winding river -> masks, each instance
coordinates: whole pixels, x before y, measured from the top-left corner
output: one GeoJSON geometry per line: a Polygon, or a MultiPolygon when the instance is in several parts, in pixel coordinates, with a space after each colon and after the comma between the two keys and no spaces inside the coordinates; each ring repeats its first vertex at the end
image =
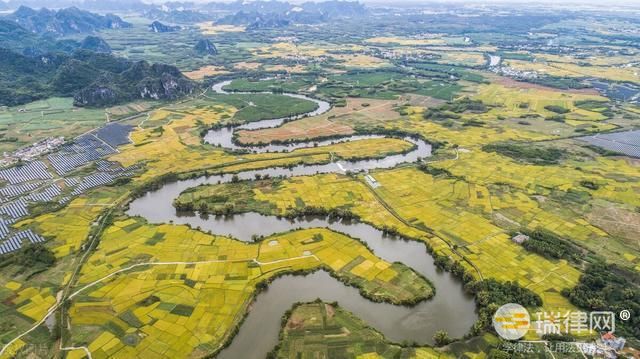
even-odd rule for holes
{"type": "MultiPolygon", "coordinates": [[[[276,279],[267,290],[257,296],[239,332],[228,347],[219,353],[218,358],[261,358],[277,344],[281,317],[295,302],[308,301],[320,298],[326,301],[336,301],[344,308],[350,311],[381,332],[390,340],[397,342],[406,340],[421,343],[431,343],[433,334],[439,330],[445,330],[453,337],[463,336],[477,319],[473,298],[465,293],[461,282],[448,273],[437,271],[433,260],[422,243],[387,236],[377,229],[366,224],[348,221],[330,221],[324,218],[307,218],[292,220],[253,213],[240,214],[229,217],[200,216],[196,213],[177,213],[171,202],[184,190],[202,184],[226,183],[232,180],[232,174],[203,177],[170,183],[133,201],[129,206],[128,215],[142,216],[152,223],[167,223],[186,224],[221,235],[229,235],[242,241],[250,241],[253,235],[264,236],[297,228],[325,227],[358,238],[366,243],[376,255],[390,262],[402,262],[428,278],[436,288],[436,297],[411,307],[372,302],[360,296],[357,289],[346,286],[322,271],[305,276],[286,276],[276,279]]],[[[414,162],[431,154],[431,146],[422,140],[407,139],[416,145],[414,150],[406,154],[392,155],[381,159],[349,162],[345,161],[334,162],[323,165],[301,165],[291,168],[271,168],[238,173],[239,179],[254,179],[256,174],[287,177],[392,167],[402,163],[414,162]]],[[[255,122],[247,125],[210,131],[206,136],[207,142],[231,149],[246,148],[235,144],[231,141],[235,129],[255,129],[279,126],[288,118],[255,122]]],[[[311,147],[316,141],[283,146],[274,145],[250,147],[253,152],[288,151],[296,148],[311,147]]],[[[316,115],[328,111],[330,107],[328,103],[299,95],[285,94],[318,102],[318,108],[312,113],[305,115],[316,115]]],[[[350,141],[379,136],[353,136],[338,140],[316,142],[320,145],[333,142],[350,141]]],[[[214,86],[214,91],[225,93],[222,89],[229,81],[214,86]]]]}

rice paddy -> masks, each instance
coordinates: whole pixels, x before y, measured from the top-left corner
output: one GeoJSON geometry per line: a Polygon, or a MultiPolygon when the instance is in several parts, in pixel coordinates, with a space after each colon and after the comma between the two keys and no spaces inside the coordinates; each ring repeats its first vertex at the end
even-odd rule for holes
{"type": "MultiPolygon", "coordinates": [[[[569,309],[573,307],[558,292],[559,288],[572,288],[579,276],[579,271],[566,261],[549,261],[529,252],[512,242],[506,231],[493,223],[490,213],[482,213],[490,200],[487,190],[477,186],[451,180],[438,180],[413,168],[386,171],[376,171],[375,178],[381,184],[377,190],[370,190],[363,181],[332,174],[297,178],[280,182],[276,187],[257,187],[252,189],[252,199],[242,203],[254,210],[283,215],[293,210],[314,207],[349,210],[364,221],[380,228],[392,228],[408,237],[426,241],[438,254],[457,257],[462,256],[475,265],[470,271],[485,278],[494,278],[504,281],[518,280],[521,285],[531,289],[542,297],[546,309],[569,309]],[[452,252],[450,245],[454,245],[458,254],[452,252]]],[[[185,196],[183,200],[203,198],[217,198],[215,187],[204,186],[185,196]]]]}
{"type": "MultiPolygon", "coordinates": [[[[138,21],[133,28],[100,32],[119,56],[174,64],[188,77],[204,85],[197,95],[175,103],[136,102],[105,109],[73,108],[71,98],[53,98],[18,107],[0,109],[0,151],[11,151],[48,136],[74,137],[105,123],[137,115],[95,137],[114,146],[105,159],[137,170],[123,182],[101,182],[91,176],[94,169],[107,163],[79,162],[67,169],[53,156],[26,166],[63,168],[50,176],[29,178],[27,185],[2,187],[3,199],[29,194],[37,183],[51,181],[52,196],[43,193],[36,209],[11,223],[3,206],[0,235],[15,229],[38,235],[55,258],[55,264],[41,273],[5,273],[0,276],[0,344],[4,345],[40,322],[53,307],[63,320],[50,331],[44,323],[14,342],[5,355],[42,343],[50,357],[60,354],[57,344],[88,348],[92,357],[167,358],[213,356],[233,338],[257,295],[280,276],[323,270],[371,300],[405,305],[437,295],[431,283],[406,265],[383,260],[359,240],[327,228],[293,229],[247,242],[183,225],[155,224],[124,214],[131,197],[170,180],[226,173],[232,182],[204,185],[184,191],[173,204],[212,213],[245,213],[284,216],[314,211],[358,219],[382,231],[425,243],[437,261],[449,258],[464,269],[463,281],[515,282],[541,297],[543,311],[560,312],[577,309],[565,293],[575,288],[588,263],[538,254],[512,238],[517,231],[544,231],[575,247],[588,260],[598,257],[634,274],[640,271],[639,231],[640,181],[639,161],[575,141],[583,135],[619,139],[618,131],[636,126],[640,109],[593,87],[594,77],[607,87],[610,82],[639,83],[637,56],[628,44],[584,45],[579,53],[520,50],[498,46],[491,29],[458,37],[463,25],[450,33],[424,33],[412,28],[404,38],[396,24],[382,37],[379,28],[363,34],[350,27],[343,37],[319,24],[300,26],[300,37],[288,29],[276,30],[206,23],[171,34],[152,34],[138,21]],[[210,130],[309,113],[318,103],[282,93],[304,93],[330,103],[332,108],[322,115],[284,121],[279,127],[236,130],[231,148],[209,144],[202,137],[210,130]],[[353,161],[406,153],[416,147],[402,136],[417,136],[433,144],[434,156],[412,163],[355,173],[338,166],[353,161]],[[276,178],[239,172],[273,169],[275,173],[300,165],[327,165],[315,174],[276,178]],[[203,35],[212,39],[220,53],[214,56],[184,56],[203,35]],[[204,88],[219,74],[232,80],[225,90],[272,93],[218,94],[204,88]],[[371,138],[314,146],[313,141],[373,133],[390,133],[397,137],[371,138]],[[277,152],[256,146],[243,151],[240,145],[261,145],[309,141],[309,147],[277,152]],[[92,178],[92,184],[48,209],[48,198],[56,198],[92,178]],[[560,153],[552,162],[534,161],[526,153],[560,153]],[[492,65],[489,56],[501,56],[497,64],[492,65]],[[497,67],[514,69],[515,76],[497,67]]],[[[500,340],[485,332],[442,349],[394,343],[337,304],[316,302],[297,305],[286,319],[276,357],[408,357],[425,358],[484,357],[500,340]]],[[[509,43],[547,38],[550,27],[542,26],[543,31],[503,37],[509,43]]],[[[68,350],[65,357],[84,358],[84,349],[68,350]]],[[[569,34],[560,38],[570,49],[578,40],[569,34]]],[[[588,41],[613,30],[596,27],[588,41]]],[[[10,210],[28,213],[26,201],[10,210]]]]}
{"type": "Polygon", "coordinates": [[[145,122],[131,133],[132,144],[124,146],[120,152],[109,158],[126,166],[142,163],[146,165],[147,171],[140,177],[143,181],[169,172],[178,173],[230,166],[231,170],[258,168],[266,168],[270,166],[284,166],[302,161],[309,163],[324,163],[330,159],[330,153],[345,159],[374,156],[383,156],[388,153],[399,153],[411,148],[411,144],[402,140],[385,138],[364,140],[353,143],[341,143],[323,147],[301,149],[285,154],[259,154],[233,155],[212,146],[201,144],[200,131],[208,127],[231,119],[236,112],[235,108],[214,103],[194,108],[184,107],[173,109],[163,109],[153,112],[145,122]],[[248,168],[242,165],[247,162],[248,168]]]}
{"type": "Polygon", "coordinates": [[[277,357],[286,358],[311,357],[339,357],[376,358],[401,357],[424,358],[454,358],[452,354],[426,347],[411,348],[389,343],[381,334],[351,313],[335,304],[319,302],[300,304],[294,307],[284,323],[281,334],[282,340],[275,350],[277,357]]]}
{"type": "Polygon", "coordinates": [[[107,229],[98,249],[90,258],[80,277],[80,286],[100,281],[79,295],[70,308],[72,331],[75,342],[86,342],[90,350],[98,356],[123,355],[133,357],[148,355],[149,349],[158,357],[188,356],[197,353],[201,350],[216,351],[229,337],[242,318],[260,283],[267,282],[280,275],[323,268],[332,272],[339,278],[360,287],[367,296],[395,302],[402,302],[430,293],[429,284],[404,266],[383,261],[376,257],[358,241],[326,229],[309,229],[275,235],[255,244],[247,244],[228,238],[209,235],[183,226],[149,225],[140,220],[131,218],[118,221],[107,229]],[[100,279],[110,274],[137,265],[137,267],[105,280],[100,279]]]}

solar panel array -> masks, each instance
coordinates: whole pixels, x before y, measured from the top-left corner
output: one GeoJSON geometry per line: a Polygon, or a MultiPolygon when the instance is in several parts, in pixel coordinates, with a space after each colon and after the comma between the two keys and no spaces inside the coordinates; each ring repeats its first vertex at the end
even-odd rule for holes
{"type": "Polygon", "coordinates": [[[27,196],[26,195],[26,199],[33,202],[49,202],[53,201],[53,199],[61,194],[61,190],[59,186],[55,184],[51,185],[42,191],[37,193],[33,193],[27,196]]]}
{"type": "Polygon", "coordinates": [[[63,175],[77,168],[102,157],[116,152],[114,149],[98,139],[93,135],[88,134],[80,137],[71,144],[63,146],[58,152],[49,155],[48,158],[54,168],[59,175],[63,175]]]}
{"type": "Polygon", "coordinates": [[[98,164],[98,168],[102,168],[102,171],[93,173],[82,178],[76,188],[72,192],[73,195],[81,194],[89,189],[114,182],[117,179],[124,176],[132,176],[132,171],[138,168],[137,166],[133,166],[126,168],[124,168],[115,162],[101,161],[98,164]]]}
{"type": "Polygon", "coordinates": [[[39,235],[29,229],[22,231],[16,233],[8,239],[0,244],[0,255],[12,252],[20,249],[24,240],[27,240],[32,243],[40,243],[45,241],[45,239],[39,235]]]}
{"type": "Polygon", "coordinates": [[[39,181],[35,182],[19,184],[8,185],[3,188],[0,188],[0,199],[5,198],[12,198],[33,190],[39,187],[43,183],[39,181]]]}
{"type": "Polygon", "coordinates": [[[119,166],[117,163],[104,160],[100,160],[96,162],[97,169],[101,171],[108,171],[113,170],[118,168],[119,166]]]}
{"type": "Polygon", "coordinates": [[[0,239],[4,239],[7,235],[9,232],[9,223],[7,222],[2,218],[0,218],[0,239]]]}
{"type": "Polygon", "coordinates": [[[0,178],[12,184],[20,183],[35,180],[42,180],[51,179],[52,177],[51,173],[47,170],[47,166],[41,161],[34,161],[22,165],[13,167],[8,169],[0,170],[0,178]]]}
{"type": "MultiPolygon", "coordinates": [[[[116,152],[113,147],[99,139],[91,133],[78,138],[72,143],[65,145],[47,157],[55,171],[62,177],[68,173],[82,166],[95,161],[96,165],[96,171],[83,177],[63,178],[64,186],[60,183],[53,183],[47,186],[43,180],[48,180],[54,178],[43,161],[35,161],[0,171],[0,182],[4,181],[10,183],[0,189],[0,245],[0,255],[12,252],[20,248],[24,240],[28,240],[33,243],[44,242],[44,238],[29,230],[12,233],[10,225],[19,219],[28,215],[28,203],[39,202],[51,202],[63,194],[62,190],[65,186],[70,189],[72,195],[78,195],[92,188],[111,183],[122,176],[131,176],[138,166],[123,168],[119,163],[102,160],[103,157],[116,152]],[[7,200],[14,198],[11,202],[7,200]]],[[[130,128],[115,126],[99,133],[109,142],[120,143],[127,136],[130,128]]],[[[68,202],[74,197],[66,196],[57,201],[63,205],[68,202]]]]}
{"type": "Polygon", "coordinates": [[[106,125],[96,131],[96,136],[106,142],[110,145],[114,147],[129,143],[128,135],[134,127],[130,125],[125,125],[118,123],[113,122],[106,125]]]}
{"type": "Polygon", "coordinates": [[[27,205],[26,201],[22,198],[0,206],[0,214],[3,214],[13,219],[17,219],[28,215],[27,205]]]}
{"type": "Polygon", "coordinates": [[[605,149],[611,151],[623,154],[628,156],[640,158],[640,130],[634,131],[621,132],[606,134],[600,134],[580,138],[580,140],[605,149]]]}
{"type": "Polygon", "coordinates": [[[102,172],[98,172],[87,176],[83,178],[81,182],[72,192],[73,195],[77,195],[82,193],[91,188],[92,188],[110,183],[115,179],[108,173],[102,172]]]}
{"type": "Polygon", "coordinates": [[[77,177],[73,177],[71,178],[64,178],[64,182],[67,187],[72,187],[77,185],[81,182],[80,181],[77,177]]]}

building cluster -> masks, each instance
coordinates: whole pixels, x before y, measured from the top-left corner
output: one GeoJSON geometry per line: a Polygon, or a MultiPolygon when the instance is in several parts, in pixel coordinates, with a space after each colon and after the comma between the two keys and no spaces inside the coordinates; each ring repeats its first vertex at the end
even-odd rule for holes
{"type": "Polygon", "coordinates": [[[10,166],[11,165],[20,162],[24,162],[31,161],[45,154],[53,151],[65,143],[64,137],[50,137],[44,139],[24,148],[18,150],[10,154],[5,153],[2,159],[0,159],[0,167],[10,166]]]}
{"type": "Polygon", "coordinates": [[[364,52],[365,55],[369,55],[371,56],[389,60],[396,60],[409,62],[416,61],[432,61],[440,59],[442,57],[440,55],[423,51],[415,50],[402,50],[400,51],[391,49],[383,48],[372,48],[364,52]]]}
{"type": "Polygon", "coordinates": [[[539,78],[539,74],[535,71],[528,71],[518,70],[508,66],[496,66],[494,67],[490,67],[489,70],[495,73],[500,75],[517,79],[523,79],[527,80],[539,78]]]}
{"type": "Polygon", "coordinates": [[[593,343],[579,343],[582,353],[591,357],[599,357],[609,359],[617,359],[624,348],[626,343],[626,338],[616,336],[611,332],[605,332],[593,343]]]}

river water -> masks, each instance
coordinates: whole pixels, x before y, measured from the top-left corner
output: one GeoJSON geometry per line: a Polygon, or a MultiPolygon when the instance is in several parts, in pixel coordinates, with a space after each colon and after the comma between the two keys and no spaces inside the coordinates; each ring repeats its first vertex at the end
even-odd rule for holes
{"type": "MultiPolygon", "coordinates": [[[[439,330],[445,330],[453,337],[463,336],[477,319],[473,298],[465,293],[461,282],[450,274],[436,270],[433,259],[427,252],[424,244],[387,236],[377,229],[364,223],[345,221],[330,221],[324,218],[307,218],[292,220],[253,213],[247,213],[224,217],[201,216],[196,213],[178,213],[172,205],[173,200],[186,189],[203,184],[225,183],[231,181],[232,174],[203,177],[170,183],[133,201],[129,206],[128,215],[145,217],[150,223],[169,223],[184,224],[220,235],[229,235],[242,241],[250,241],[253,236],[264,236],[297,228],[325,227],[365,241],[376,255],[390,262],[401,262],[422,274],[434,284],[436,292],[435,297],[411,307],[372,302],[362,297],[357,289],[346,286],[322,271],[305,276],[286,276],[276,279],[266,291],[257,296],[246,319],[229,347],[220,352],[217,358],[261,358],[277,344],[281,315],[296,302],[309,301],[320,298],[326,301],[336,301],[344,308],[350,311],[381,332],[390,340],[397,342],[406,340],[426,344],[432,343],[432,336],[439,330]]],[[[414,162],[431,154],[431,146],[424,141],[406,138],[417,146],[409,153],[389,156],[382,159],[349,162],[343,161],[320,165],[301,165],[291,168],[273,168],[242,172],[237,175],[242,179],[254,179],[256,174],[287,177],[382,168],[390,168],[402,163],[414,162]]],[[[232,143],[231,139],[237,127],[210,131],[207,135],[207,142],[219,144],[226,148],[246,148],[232,143]]],[[[251,151],[289,151],[293,149],[313,146],[314,142],[279,147],[274,145],[251,147],[251,151]]],[[[277,119],[251,123],[252,129],[277,126],[287,119],[277,119]]],[[[353,136],[338,140],[351,141],[380,136],[353,136]]],[[[319,105],[313,115],[328,111],[329,105],[319,105]]],[[[219,93],[228,82],[213,86],[219,93]]],[[[317,142],[321,144],[339,141],[317,142]]]]}

